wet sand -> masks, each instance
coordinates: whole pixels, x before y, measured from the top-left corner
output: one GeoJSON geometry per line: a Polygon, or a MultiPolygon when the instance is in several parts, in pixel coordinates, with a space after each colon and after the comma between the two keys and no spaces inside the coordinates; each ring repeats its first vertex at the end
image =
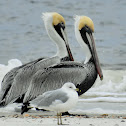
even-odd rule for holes
{"type": "MultiPolygon", "coordinates": [[[[50,114],[46,113],[42,114],[38,113],[27,113],[23,115],[20,115],[20,113],[9,113],[5,112],[7,113],[0,113],[0,126],[26,126],[24,125],[31,126],[56,126],[57,124],[57,117],[51,113],[50,114]]],[[[68,115],[62,116],[62,118],[63,124],[71,126],[104,126],[126,126],[126,115],[110,115],[106,114],[98,115],[92,114],[94,115],[82,115],[66,116],[68,115]]]]}

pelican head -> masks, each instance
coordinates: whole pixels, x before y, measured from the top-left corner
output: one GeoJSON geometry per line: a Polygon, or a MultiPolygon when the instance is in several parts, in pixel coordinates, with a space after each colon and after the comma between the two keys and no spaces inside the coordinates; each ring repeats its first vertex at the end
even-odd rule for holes
{"type": "Polygon", "coordinates": [[[94,24],[93,22],[89,17],[85,16],[76,16],[75,19],[75,34],[77,39],[79,43],[82,47],[83,48],[84,48],[86,54],[86,58],[85,63],[90,62],[88,61],[92,58],[95,65],[98,73],[101,80],[103,79],[103,76],[99,61],[96,50],[95,43],[93,36],[94,28],[94,24]]]}
{"type": "MultiPolygon", "coordinates": [[[[70,58],[73,62],[73,57],[69,46],[67,37],[65,25],[65,21],[63,17],[64,16],[62,16],[59,14],[55,12],[52,12],[48,13],[43,13],[42,19],[43,18],[46,30],[51,40],[52,39],[57,45],[59,49],[60,47],[59,52],[63,53],[61,52],[61,48],[63,50],[64,48],[64,53],[68,53],[66,54],[69,55],[70,58]]],[[[62,55],[64,54],[60,54],[58,55],[62,55]]]]}

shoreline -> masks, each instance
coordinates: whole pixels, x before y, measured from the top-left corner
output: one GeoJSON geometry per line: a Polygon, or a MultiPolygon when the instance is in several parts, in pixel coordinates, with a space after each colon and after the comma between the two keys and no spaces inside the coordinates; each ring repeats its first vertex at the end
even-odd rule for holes
{"type": "MultiPolygon", "coordinates": [[[[51,112],[46,112],[30,113],[26,113],[22,115],[20,113],[16,112],[8,112],[10,113],[4,112],[0,112],[0,126],[20,126],[24,125],[31,126],[40,126],[38,125],[47,126],[56,126],[57,124],[57,118],[55,114],[51,112]]],[[[101,126],[102,123],[102,126],[126,126],[126,115],[108,114],[89,114],[87,115],[81,115],[67,116],[69,115],[62,116],[62,120],[64,125],[75,126],[101,126]]]]}
{"type": "MultiPolygon", "coordinates": [[[[54,112],[39,111],[35,112],[27,112],[22,115],[21,116],[20,112],[0,112],[0,118],[3,117],[15,117],[19,118],[22,117],[20,118],[27,117],[34,117],[32,118],[37,117],[51,117],[56,116],[56,113],[54,112]]],[[[69,117],[67,116],[72,117],[76,117],[91,118],[103,118],[118,119],[126,119],[126,114],[106,114],[108,113],[104,114],[96,114],[98,113],[94,114],[96,113],[88,114],[75,114],[69,113],[71,114],[66,114],[62,115],[62,117],[66,117],[64,116],[69,117]]]]}

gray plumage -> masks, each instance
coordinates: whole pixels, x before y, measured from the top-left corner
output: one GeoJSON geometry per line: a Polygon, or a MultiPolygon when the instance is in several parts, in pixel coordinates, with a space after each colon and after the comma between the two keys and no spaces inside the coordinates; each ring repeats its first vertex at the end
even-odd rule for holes
{"type": "Polygon", "coordinates": [[[40,95],[35,99],[30,102],[30,104],[33,104],[37,106],[38,107],[44,106],[42,107],[46,106],[44,107],[49,107],[53,102],[57,100],[62,103],[65,103],[68,99],[70,97],[68,97],[66,92],[64,92],[59,89],[57,90],[55,90],[46,92],[42,95],[40,95]]]}
{"type": "Polygon", "coordinates": [[[18,67],[16,67],[9,71],[4,77],[1,84],[0,97],[0,101],[4,100],[4,99],[6,96],[13,83],[14,79],[19,72],[19,70],[23,68],[24,67],[28,67],[30,65],[35,64],[35,63],[40,61],[44,59],[45,58],[39,58],[39,59],[32,61],[28,63],[22,65],[18,67]]]}
{"type": "Polygon", "coordinates": [[[26,66],[21,69],[18,70],[18,74],[15,75],[17,76],[15,76],[13,81],[11,85],[11,87],[7,94],[5,98],[5,105],[6,105],[11,102],[12,102],[21,97],[22,97],[22,95],[26,93],[27,89],[28,88],[32,77],[35,73],[41,69],[43,69],[53,64],[57,63],[61,62],[60,61],[59,57],[51,57],[53,58],[48,58],[35,63],[30,64],[26,66]]]}
{"type": "Polygon", "coordinates": [[[54,90],[60,87],[65,83],[67,82],[71,82],[75,84],[81,91],[79,94],[80,95],[87,91],[94,83],[97,77],[97,74],[94,63],[91,60],[89,63],[85,64],[80,63],[76,62],[64,62],[46,69],[43,71],[39,71],[34,75],[30,85],[27,92],[26,93],[24,98],[23,103],[26,103],[35,98],[39,95],[43,94],[45,92],[53,89],[54,90]]]}

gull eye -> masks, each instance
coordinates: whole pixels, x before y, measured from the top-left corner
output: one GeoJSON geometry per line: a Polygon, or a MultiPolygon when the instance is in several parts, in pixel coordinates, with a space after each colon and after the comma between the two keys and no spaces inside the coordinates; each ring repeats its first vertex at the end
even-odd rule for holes
{"type": "Polygon", "coordinates": [[[71,86],[68,88],[73,88],[71,86]]]}

